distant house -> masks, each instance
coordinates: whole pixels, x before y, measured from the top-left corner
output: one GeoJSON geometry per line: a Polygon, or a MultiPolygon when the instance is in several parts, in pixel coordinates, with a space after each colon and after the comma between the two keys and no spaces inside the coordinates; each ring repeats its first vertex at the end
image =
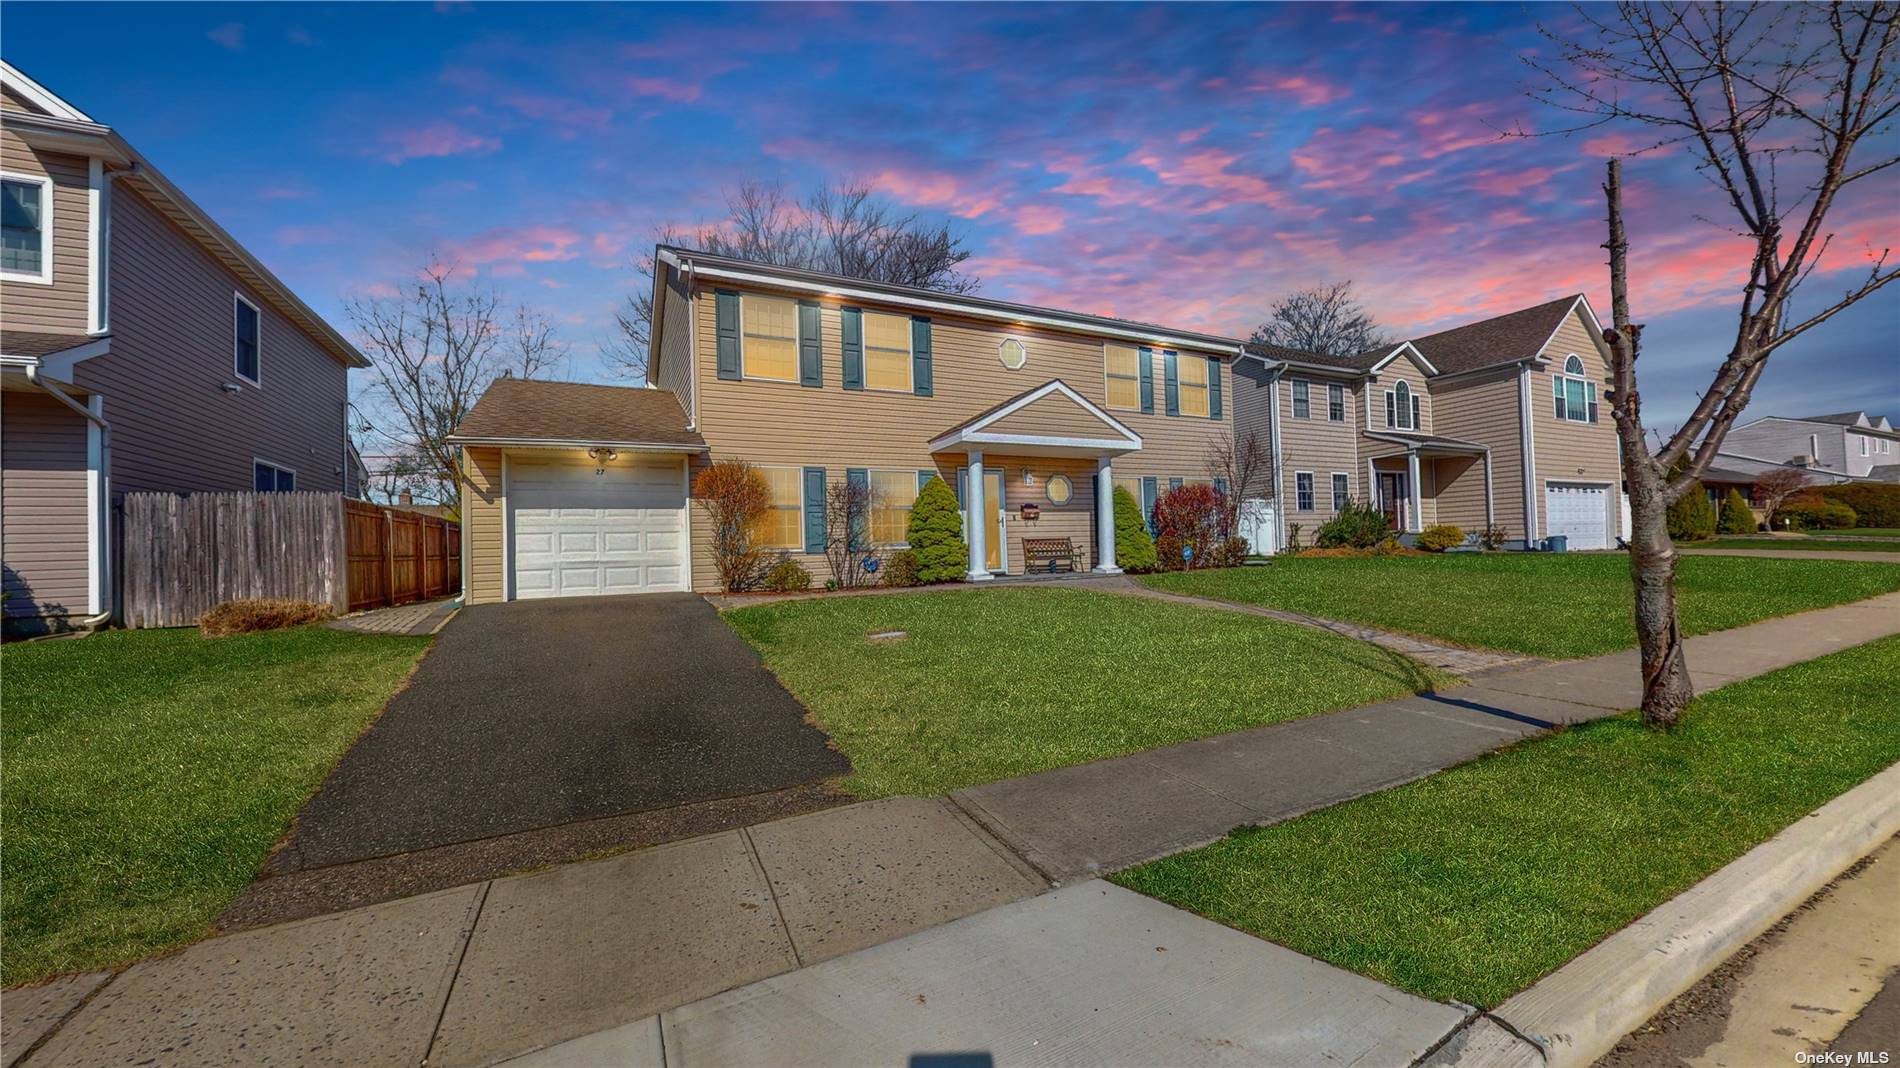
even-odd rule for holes
{"type": "Polygon", "coordinates": [[[0,249],[0,547],[8,629],[44,630],[110,613],[113,606],[112,495],[128,491],[354,491],[359,468],[347,437],[347,370],[368,364],[357,350],[119,135],[6,63],[0,62],[0,206],[4,206],[4,240],[0,249]]]}
{"type": "Polygon", "coordinates": [[[1900,482],[1900,436],[1886,416],[1871,416],[1863,410],[1805,417],[1766,416],[1731,429],[1715,464],[1727,469],[1755,473],[1777,465],[1805,469],[1817,482],[1852,481],[1900,482]]]}

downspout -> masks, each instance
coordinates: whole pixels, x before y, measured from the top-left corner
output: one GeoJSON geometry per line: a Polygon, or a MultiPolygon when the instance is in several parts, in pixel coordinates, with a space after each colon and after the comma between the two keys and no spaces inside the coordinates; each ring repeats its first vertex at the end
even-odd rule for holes
{"type": "Polygon", "coordinates": [[[1284,368],[1282,364],[1271,370],[1268,386],[1269,392],[1269,447],[1272,453],[1272,469],[1274,484],[1272,506],[1275,519],[1275,551],[1285,551],[1287,519],[1285,504],[1280,418],[1279,413],[1279,386],[1284,368]]]}
{"type": "Polygon", "coordinates": [[[90,507],[97,509],[98,521],[92,550],[96,555],[99,571],[98,581],[105,607],[104,611],[82,618],[78,626],[88,630],[96,629],[109,621],[114,613],[111,607],[112,589],[109,579],[111,559],[111,524],[109,474],[111,467],[111,427],[103,416],[75,400],[51,381],[39,377],[39,367],[29,365],[24,372],[28,380],[100,429],[100,454],[98,492],[90,507]]]}

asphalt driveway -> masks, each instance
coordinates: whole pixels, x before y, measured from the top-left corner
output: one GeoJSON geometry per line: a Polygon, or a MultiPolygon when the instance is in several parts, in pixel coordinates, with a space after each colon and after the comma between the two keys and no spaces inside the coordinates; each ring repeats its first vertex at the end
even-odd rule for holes
{"type": "Polygon", "coordinates": [[[271,867],[281,872],[359,860],[589,819],[775,790],[844,774],[850,765],[805,718],[805,710],[702,599],[688,593],[518,602],[466,608],[444,629],[409,685],[343,759],[299,815],[290,843],[271,867]]]}

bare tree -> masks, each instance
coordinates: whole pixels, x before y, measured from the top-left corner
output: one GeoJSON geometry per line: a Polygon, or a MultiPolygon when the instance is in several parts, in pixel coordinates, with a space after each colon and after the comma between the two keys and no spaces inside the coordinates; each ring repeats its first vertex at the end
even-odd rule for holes
{"type": "Polygon", "coordinates": [[[1349,356],[1388,344],[1387,337],[1353,292],[1353,283],[1348,280],[1298,291],[1278,299],[1270,309],[1268,319],[1254,330],[1251,340],[1305,352],[1329,356],[1349,356]]]}
{"type": "Polygon", "coordinates": [[[1585,128],[1620,122],[1648,129],[1658,145],[1683,146],[1732,212],[1725,227],[1748,241],[1746,280],[1736,297],[1736,335],[1694,411],[1657,450],[1647,447],[1636,374],[1643,327],[1632,320],[1628,282],[1630,246],[1623,215],[1621,161],[1609,161],[1605,190],[1613,325],[1603,334],[1611,353],[1609,398],[1619,437],[1632,517],[1631,563],[1647,725],[1672,727],[1693,695],[1679,628],[1675,593],[1676,553],[1665,526],[1668,505],[1692,489],[1718,452],[1775,350],[1820,325],[1900,275],[1886,266],[1888,249],[1872,255],[1866,276],[1825,305],[1794,310],[1795,291],[1817,270],[1833,236],[1826,220],[1843,191],[1900,161],[1885,138],[1900,107],[1900,80],[1895,70],[1896,6],[1884,0],[1847,6],[1619,3],[1607,16],[1579,9],[1591,39],[1570,40],[1547,28],[1564,68],[1529,60],[1548,81],[1533,96],[1585,117],[1585,128]],[[1856,151],[1871,140],[1872,159],[1856,151]]]}
{"type": "Polygon", "coordinates": [[[501,296],[490,287],[457,283],[455,265],[433,261],[395,297],[352,297],[344,308],[373,364],[360,451],[395,457],[380,478],[387,493],[408,489],[420,500],[452,505],[461,479],[459,451],[445,440],[497,376],[542,377],[561,362],[565,351],[547,318],[523,306],[509,312],[501,296]]]}
{"type": "Polygon", "coordinates": [[[1759,476],[1753,484],[1753,489],[1758,501],[1764,509],[1764,520],[1772,531],[1775,515],[1789,499],[1810,486],[1813,481],[1805,471],[1790,467],[1771,469],[1759,476]]]}
{"type": "MultiPolygon", "coordinates": [[[[953,293],[967,293],[976,289],[980,281],[960,269],[971,253],[951,227],[893,209],[868,183],[845,181],[818,186],[802,201],[794,200],[776,183],[748,182],[728,191],[726,216],[718,223],[687,230],[666,226],[656,235],[658,244],[688,246],[714,255],[953,293]]],[[[601,346],[607,365],[626,378],[646,375],[652,308],[653,259],[650,252],[637,261],[638,274],[647,284],[635,286],[616,310],[615,334],[601,346]]]]}
{"type": "Polygon", "coordinates": [[[1209,476],[1226,485],[1220,524],[1223,538],[1231,536],[1240,530],[1240,519],[1244,501],[1251,496],[1271,496],[1273,486],[1271,449],[1265,437],[1256,428],[1217,437],[1207,448],[1204,461],[1209,476]]]}
{"type": "Polygon", "coordinates": [[[826,493],[826,516],[825,555],[834,579],[840,588],[852,588],[865,584],[868,573],[864,565],[873,552],[870,535],[873,498],[868,485],[847,480],[830,484],[826,493]]]}

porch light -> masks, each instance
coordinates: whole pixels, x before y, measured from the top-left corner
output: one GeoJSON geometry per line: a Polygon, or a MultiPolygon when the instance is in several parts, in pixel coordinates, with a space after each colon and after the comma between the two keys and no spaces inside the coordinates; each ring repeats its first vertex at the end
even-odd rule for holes
{"type": "Polygon", "coordinates": [[[606,464],[618,458],[617,450],[605,447],[594,447],[587,450],[587,456],[596,462],[596,475],[604,475],[606,464]]]}

